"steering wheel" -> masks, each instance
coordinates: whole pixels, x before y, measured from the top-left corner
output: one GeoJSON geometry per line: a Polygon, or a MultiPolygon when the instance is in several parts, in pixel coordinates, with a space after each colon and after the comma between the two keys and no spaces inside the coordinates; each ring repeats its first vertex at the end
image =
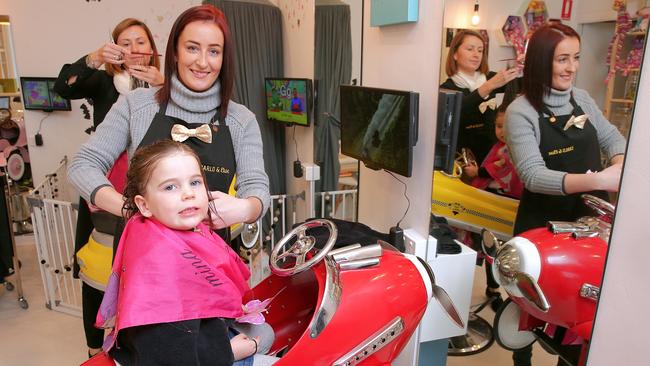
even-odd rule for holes
{"type": "Polygon", "coordinates": [[[302,224],[292,230],[277,243],[270,257],[270,269],[276,275],[285,277],[294,275],[304,271],[312,267],[322,260],[325,256],[333,247],[339,232],[333,222],[325,219],[315,219],[302,224]],[[307,230],[323,226],[329,230],[328,239],[324,247],[314,256],[310,260],[305,261],[306,254],[314,248],[317,239],[307,234],[307,230]],[[295,263],[293,267],[283,268],[278,262],[288,257],[295,257],[295,263]],[[295,235],[296,241],[290,247],[280,254],[280,252],[295,235]]]}
{"type": "Polygon", "coordinates": [[[610,223],[614,216],[615,208],[614,205],[602,199],[589,194],[583,194],[582,198],[585,205],[594,210],[599,216],[604,216],[610,223]]]}
{"type": "Polygon", "coordinates": [[[471,164],[476,164],[476,160],[473,154],[470,150],[466,148],[462,148],[461,151],[456,153],[456,158],[454,159],[453,170],[451,174],[442,171],[442,174],[452,178],[460,178],[463,174],[463,169],[467,166],[471,164]]]}

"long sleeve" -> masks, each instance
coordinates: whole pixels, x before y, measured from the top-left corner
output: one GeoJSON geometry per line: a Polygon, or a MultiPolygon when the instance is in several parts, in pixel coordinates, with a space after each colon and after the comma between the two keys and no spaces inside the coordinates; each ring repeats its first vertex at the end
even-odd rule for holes
{"type": "Polygon", "coordinates": [[[97,70],[88,67],[85,62],[86,56],[83,56],[74,63],[64,65],[61,70],[54,85],[53,90],[66,99],[88,99],[92,101],[93,107],[93,123],[95,127],[101,123],[112,106],[116,101],[119,95],[113,84],[113,78],[103,70],[97,70]],[[76,77],[73,83],[68,83],[71,77],[76,77]]]}
{"type": "Polygon", "coordinates": [[[105,173],[110,169],[117,158],[128,146],[130,139],[129,125],[130,117],[129,105],[126,98],[120,97],[109,112],[103,122],[97,127],[96,131],[87,142],[83,144],[78,152],[73,158],[68,168],[68,178],[72,185],[78,190],[82,197],[92,203],[94,202],[94,195],[99,188],[110,185],[105,173]]]}
{"type": "Polygon", "coordinates": [[[589,120],[597,130],[599,145],[602,151],[607,155],[609,159],[617,155],[625,153],[626,145],[626,141],[618,129],[607,120],[595,102],[587,92],[583,90],[575,88],[574,91],[574,96],[577,102],[583,109],[585,113],[589,115],[589,120]]]}
{"type": "Polygon", "coordinates": [[[229,109],[229,116],[235,120],[228,125],[237,124],[239,128],[232,128],[233,136],[233,142],[237,167],[237,173],[236,184],[237,196],[241,198],[256,197],[261,201],[263,207],[261,215],[263,215],[269,207],[270,201],[269,184],[268,177],[265,171],[263,153],[263,144],[258,124],[254,114],[242,106],[231,102],[231,106],[229,109]]]}
{"type": "Polygon", "coordinates": [[[563,184],[564,176],[568,173],[548,169],[539,149],[540,134],[538,122],[538,114],[522,95],[510,104],[506,112],[505,120],[506,140],[510,153],[518,175],[528,190],[535,192],[553,195],[564,195],[563,184]]]}

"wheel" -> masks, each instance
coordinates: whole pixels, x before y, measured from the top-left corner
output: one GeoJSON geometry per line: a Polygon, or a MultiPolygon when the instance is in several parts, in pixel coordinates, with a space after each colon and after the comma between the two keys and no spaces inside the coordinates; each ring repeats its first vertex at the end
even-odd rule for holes
{"type": "Polygon", "coordinates": [[[7,160],[7,172],[9,177],[14,181],[18,181],[22,179],[25,172],[25,163],[23,158],[19,152],[15,151],[15,153],[12,153],[7,160]]]}
{"type": "Polygon", "coordinates": [[[27,300],[25,298],[21,297],[18,300],[21,308],[26,309],[28,309],[29,306],[27,300]]]}
{"type": "Polygon", "coordinates": [[[335,244],[338,232],[336,227],[332,221],[321,219],[316,219],[304,223],[295,228],[281,239],[276,245],[269,259],[271,271],[278,276],[290,276],[304,271],[312,267],[322,260],[335,244]],[[329,232],[328,239],[325,245],[316,255],[305,261],[307,255],[315,246],[316,240],[313,236],[306,234],[309,229],[315,228],[325,226],[329,232]],[[295,258],[295,262],[293,266],[287,267],[279,264],[289,257],[295,258]],[[285,248],[293,237],[297,237],[294,243],[281,254],[280,251],[285,248]]]}
{"type": "Polygon", "coordinates": [[[13,291],[15,287],[12,283],[7,281],[6,283],[5,281],[5,286],[7,291],[13,291]]]}
{"type": "Polygon", "coordinates": [[[521,308],[508,297],[496,313],[493,325],[494,334],[496,342],[502,347],[507,350],[514,351],[522,349],[533,344],[537,339],[534,333],[530,331],[519,331],[518,326],[521,312],[521,308]]]}

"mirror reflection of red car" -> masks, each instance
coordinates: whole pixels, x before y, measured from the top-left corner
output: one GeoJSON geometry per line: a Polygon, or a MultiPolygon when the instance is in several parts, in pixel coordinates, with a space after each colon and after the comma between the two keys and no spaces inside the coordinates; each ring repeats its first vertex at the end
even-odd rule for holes
{"type": "Polygon", "coordinates": [[[519,350],[539,340],[547,350],[558,354],[572,365],[584,365],[586,351],[591,335],[597,302],[599,296],[614,208],[612,204],[590,195],[583,195],[584,202],[598,213],[598,217],[583,217],[574,222],[548,222],[547,227],[529,230],[503,243],[487,230],[482,233],[484,249],[492,263],[492,269],[497,280],[509,294],[509,298],[495,315],[494,328],[497,342],[503,347],[510,350],[519,350]],[[578,359],[562,353],[562,345],[582,344],[582,352],[578,359]]]}

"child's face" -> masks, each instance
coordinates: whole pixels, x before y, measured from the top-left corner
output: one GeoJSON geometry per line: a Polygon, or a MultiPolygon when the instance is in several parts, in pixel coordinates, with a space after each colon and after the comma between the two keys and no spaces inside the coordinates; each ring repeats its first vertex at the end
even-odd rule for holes
{"type": "Polygon", "coordinates": [[[146,186],[145,194],[136,196],[135,201],[142,215],[146,217],[151,217],[168,227],[179,230],[189,230],[194,228],[207,217],[208,207],[208,198],[199,164],[194,157],[185,153],[180,152],[162,158],[156,165],[149,181],[146,186]]]}
{"type": "Polygon", "coordinates": [[[495,134],[497,138],[500,142],[505,143],[505,137],[504,126],[505,114],[503,113],[498,113],[495,120],[495,134]]]}

